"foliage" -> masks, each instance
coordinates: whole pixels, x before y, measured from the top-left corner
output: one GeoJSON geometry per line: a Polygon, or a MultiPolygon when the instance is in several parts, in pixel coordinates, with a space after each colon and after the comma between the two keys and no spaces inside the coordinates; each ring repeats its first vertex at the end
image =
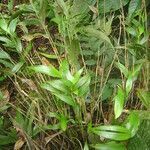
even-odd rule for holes
{"type": "Polygon", "coordinates": [[[149,8],[149,1],[143,0],[114,0],[73,0],[33,0],[15,1],[11,0],[7,2],[3,1],[0,4],[0,98],[0,149],[67,149],[75,149],[88,150],[93,149],[106,150],[142,149],[149,149],[149,144],[148,131],[150,118],[149,113],[150,106],[149,79],[149,27],[148,22],[149,8]]]}

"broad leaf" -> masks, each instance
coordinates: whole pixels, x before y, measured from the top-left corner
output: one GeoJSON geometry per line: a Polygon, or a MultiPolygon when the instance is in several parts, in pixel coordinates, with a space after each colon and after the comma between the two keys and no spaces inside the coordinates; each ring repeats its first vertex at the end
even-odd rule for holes
{"type": "Polygon", "coordinates": [[[88,91],[89,93],[89,89],[90,81],[91,79],[89,75],[84,75],[86,76],[81,77],[77,83],[76,84],[74,88],[75,89],[78,91],[77,94],[79,96],[83,96],[87,95],[88,91]]]}
{"type": "Polygon", "coordinates": [[[126,126],[126,128],[130,131],[131,135],[132,138],[134,135],[135,135],[139,128],[140,122],[140,120],[139,115],[133,112],[131,112],[131,113],[127,119],[126,122],[127,122],[125,126],[126,126]]]}
{"type": "Polygon", "coordinates": [[[0,49],[0,59],[11,59],[9,55],[9,54],[4,51],[0,49]]]}
{"type": "Polygon", "coordinates": [[[48,84],[49,84],[54,88],[62,92],[67,93],[69,92],[69,90],[65,84],[64,85],[63,81],[59,80],[52,80],[54,81],[49,81],[48,84]]]}
{"type": "Polygon", "coordinates": [[[10,23],[8,28],[11,34],[14,34],[15,31],[17,26],[18,18],[14,18],[16,19],[13,19],[10,23]]]}
{"type": "Polygon", "coordinates": [[[0,28],[7,32],[8,32],[8,25],[5,19],[0,19],[0,28]]]}
{"type": "Polygon", "coordinates": [[[127,97],[130,92],[131,91],[134,79],[133,78],[130,74],[126,82],[126,95],[127,97]]]}
{"type": "Polygon", "coordinates": [[[114,101],[115,103],[114,108],[115,118],[118,118],[121,114],[123,110],[125,98],[125,94],[124,90],[120,87],[118,85],[118,90],[116,96],[114,97],[114,101]]]}
{"type": "Polygon", "coordinates": [[[119,141],[128,140],[131,136],[130,131],[124,127],[120,126],[113,125],[111,126],[110,124],[109,126],[105,126],[91,127],[89,130],[89,132],[96,134],[105,138],[114,140],[119,141]]]}
{"type": "Polygon", "coordinates": [[[85,142],[84,147],[84,149],[82,150],[89,150],[89,146],[88,146],[87,142],[85,142]]]}
{"type": "Polygon", "coordinates": [[[144,120],[141,124],[138,131],[136,135],[128,141],[127,150],[149,150],[150,146],[150,129],[149,131],[150,127],[150,120],[144,120]]]}
{"type": "Polygon", "coordinates": [[[104,143],[92,145],[90,146],[94,148],[97,150],[126,150],[126,148],[124,144],[120,143],[113,142],[107,142],[109,143],[104,143]]]}

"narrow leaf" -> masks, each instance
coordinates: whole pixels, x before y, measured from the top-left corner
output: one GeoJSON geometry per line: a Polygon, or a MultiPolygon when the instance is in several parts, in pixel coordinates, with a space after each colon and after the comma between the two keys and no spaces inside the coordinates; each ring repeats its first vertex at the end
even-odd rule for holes
{"type": "Polygon", "coordinates": [[[128,69],[122,64],[118,62],[114,64],[116,64],[116,65],[124,75],[127,79],[128,76],[128,69]]]}
{"type": "Polygon", "coordinates": [[[126,148],[124,144],[120,143],[112,142],[107,142],[109,143],[106,143],[102,144],[104,143],[92,145],[90,146],[94,148],[97,150],[126,150],[126,148]]]}
{"type": "Polygon", "coordinates": [[[130,131],[127,129],[125,127],[112,125],[113,126],[102,126],[94,127],[91,129],[91,133],[92,132],[96,134],[105,138],[114,140],[119,141],[121,141],[129,139],[131,136],[130,131]]]}
{"type": "Polygon", "coordinates": [[[125,125],[128,130],[130,131],[131,135],[132,138],[136,133],[138,130],[140,124],[140,120],[139,115],[133,112],[131,112],[131,113],[127,119],[127,121],[126,125],[125,125]]]}
{"type": "Polygon", "coordinates": [[[9,55],[9,54],[4,51],[0,49],[0,59],[11,59],[9,55]]]}
{"type": "Polygon", "coordinates": [[[29,67],[29,68],[37,73],[42,73],[48,75],[52,77],[56,77],[60,78],[61,76],[59,72],[55,67],[51,66],[41,65],[37,65],[39,66],[35,66],[29,67]]]}
{"type": "Polygon", "coordinates": [[[23,65],[24,63],[25,62],[21,62],[17,63],[12,69],[12,72],[15,73],[17,73],[23,65]]]}

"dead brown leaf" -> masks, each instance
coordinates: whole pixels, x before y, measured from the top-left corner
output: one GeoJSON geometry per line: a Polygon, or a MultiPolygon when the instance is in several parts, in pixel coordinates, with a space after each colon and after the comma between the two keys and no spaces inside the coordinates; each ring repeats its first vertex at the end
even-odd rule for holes
{"type": "Polygon", "coordinates": [[[24,144],[26,142],[21,138],[18,140],[17,140],[16,144],[15,142],[14,150],[20,150],[24,144]]]}

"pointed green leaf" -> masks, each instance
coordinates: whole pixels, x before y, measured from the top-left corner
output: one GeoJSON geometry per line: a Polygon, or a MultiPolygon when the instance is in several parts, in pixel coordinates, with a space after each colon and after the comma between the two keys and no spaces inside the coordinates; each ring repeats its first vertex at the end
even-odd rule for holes
{"type": "Polygon", "coordinates": [[[89,75],[84,75],[86,76],[81,77],[77,83],[76,84],[74,88],[75,89],[78,91],[77,94],[79,96],[83,96],[87,95],[88,91],[89,93],[89,89],[90,81],[91,79],[89,75]]]}
{"type": "Polygon", "coordinates": [[[85,142],[84,147],[84,149],[82,150],[89,150],[89,146],[88,146],[87,142],[85,142]]]}
{"type": "Polygon", "coordinates": [[[55,80],[47,82],[49,84],[54,88],[62,92],[67,93],[68,93],[69,89],[67,87],[63,82],[64,81],[58,80],[55,80]]]}
{"type": "Polygon", "coordinates": [[[136,133],[138,130],[140,124],[140,120],[139,115],[133,112],[131,112],[131,113],[127,119],[127,121],[126,125],[125,125],[128,130],[130,131],[131,135],[132,138],[136,133]]]}
{"type": "Polygon", "coordinates": [[[15,31],[17,26],[18,18],[14,18],[16,19],[13,19],[10,23],[8,28],[11,34],[13,34],[15,31]]]}
{"type": "Polygon", "coordinates": [[[66,103],[71,106],[75,107],[76,105],[74,99],[70,96],[65,95],[63,94],[55,93],[55,96],[58,98],[62,101],[66,103]]]}
{"type": "Polygon", "coordinates": [[[0,59],[11,59],[9,55],[9,54],[4,51],[0,49],[0,59]]]}
{"type": "Polygon", "coordinates": [[[62,130],[62,131],[66,131],[67,127],[67,118],[63,115],[61,115],[59,122],[60,120],[60,126],[62,130]]]}
{"type": "Polygon", "coordinates": [[[123,110],[125,98],[125,93],[122,88],[118,86],[118,89],[117,94],[114,98],[114,102],[115,102],[114,108],[115,118],[117,119],[121,114],[123,110]]]}
{"type": "Polygon", "coordinates": [[[42,73],[48,75],[52,77],[56,77],[61,78],[61,76],[59,72],[55,67],[51,66],[41,65],[37,65],[39,66],[33,66],[29,67],[29,68],[37,73],[42,73]]]}
{"type": "Polygon", "coordinates": [[[23,65],[24,63],[25,62],[20,62],[16,64],[12,69],[12,73],[17,73],[23,65]]]}
{"type": "Polygon", "coordinates": [[[8,25],[5,19],[0,19],[0,28],[7,32],[8,30],[8,25]]]}
{"type": "Polygon", "coordinates": [[[124,127],[120,126],[112,125],[112,126],[110,125],[108,126],[102,126],[94,127],[90,129],[90,132],[94,133],[105,138],[114,140],[119,141],[121,141],[129,139],[131,136],[130,131],[124,127]]]}
{"type": "Polygon", "coordinates": [[[133,78],[130,74],[126,82],[126,95],[127,97],[130,92],[131,91],[134,79],[133,78]]]}

